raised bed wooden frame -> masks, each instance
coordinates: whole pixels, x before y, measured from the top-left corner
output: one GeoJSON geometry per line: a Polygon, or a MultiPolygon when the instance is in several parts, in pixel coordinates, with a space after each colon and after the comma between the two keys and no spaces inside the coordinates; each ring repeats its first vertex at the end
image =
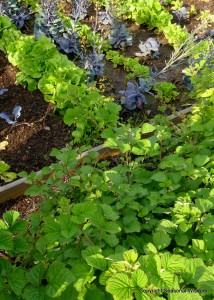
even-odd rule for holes
{"type": "MultiPolygon", "coordinates": [[[[21,178],[5,185],[1,187],[0,188],[0,203],[1,203],[5,202],[11,199],[15,199],[19,197],[24,195],[25,192],[30,186],[29,182],[28,184],[26,178],[21,178]]],[[[96,151],[99,155],[98,159],[101,160],[120,154],[120,151],[117,149],[113,149],[103,146],[105,145],[101,145],[86,151],[79,155],[77,159],[79,160],[84,157],[87,157],[88,153],[92,151],[96,151]]],[[[179,123],[185,115],[186,115],[192,110],[192,106],[189,107],[175,114],[170,115],[168,118],[174,123],[179,123]]],[[[42,171],[38,171],[37,174],[38,174],[42,171]]]]}

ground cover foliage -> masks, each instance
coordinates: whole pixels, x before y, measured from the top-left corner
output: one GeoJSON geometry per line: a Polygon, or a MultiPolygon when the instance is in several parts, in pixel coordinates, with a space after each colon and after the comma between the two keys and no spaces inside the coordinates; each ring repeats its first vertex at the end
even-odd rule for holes
{"type": "MultiPolygon", "coordinates": [[[[214,70],[213,43],[211,39],[202,40],[193,47],[188,61],[189,65],[184,71],[191,97],[197,101],[190,115],[182,123],[175,125],[166,116],[158,115],[148,123],[135,127],[125,124],[118,124],[119,105],[101,95],[94,85],[88,84],[91,78],[86,71],[78,67],[64,55],[59,52],[49,38],[43,36],[36,40],[31,36],[24,35],[5,17],[0,17],[0,49],[6,53],[10,62],[17,66],[20,70],[16,80],[32,89],[39,88],[44,94],[46,100],[56,104],[56,108],[60,110],[66,123],[75,127],[73,134],[74,142],[85,143],[89,139],[105,140],[105,145],[111,148],[120,149],[122,154],[114,164],[110,161],[97,162],[97,153],[92,153],[80,162],[77,162],[78,153],[68,148],[60,150],[54,149],[51,154],[58,159],[58,163],[45,168],[38,177],[32,172],[27,179],[34,184],[27,193],[33,196],[40,194],[43,199],[39,211],[29,215],[28,220],[19,220],[19,212],[7,211],[0,222],[0,248],[2,252],[0,260],[0,299],[90,299],[146,299],[167,299],[171,300],[192,299],[213,299],[213,289],[214,269],[213,265],[214,191],[213,187],[214,173],[213,163],[214,151],[213,141],[214,123],[214,70]],[[43,180],[43,176],[51,172],[55,174],[47,180],[43,180]]],[[[130,108],[142,108],[147,93],[154,93],[163,99],[165,103],[170,103],[176,95],[175,88],[170,83],[160,82],[156,83],[148,67],[139,64],[138,59],[128,58],[122,55],[116,55],[106,42],[107,54],[114,64],[123,64],[133,77],[139,77],[138,84],[129,84],[123,94],[131,101],[125,104],[130,108]]],[[[183,44],[188,35],[182,27],[170,22],[173,16],[157,1],[137,1],[129,0],[122,3],[125,10],[124,16],[132,19],[140,24],[146,23],[150,28],[157,28],[166,35],[170,43],[176,48],[183,44]]],[[[100,45],[102,39],[92,33],[88,27],[79,25],[79,34],[85,35],[87,44],[93,39],[93,45],[100,45]]],[[[125,29],[119,28],[123,31],[115,45],[123,47],[126,34],[125,29]]],[[[96,5],[104,5],[104,1],[98,1],[96,5]]]]}

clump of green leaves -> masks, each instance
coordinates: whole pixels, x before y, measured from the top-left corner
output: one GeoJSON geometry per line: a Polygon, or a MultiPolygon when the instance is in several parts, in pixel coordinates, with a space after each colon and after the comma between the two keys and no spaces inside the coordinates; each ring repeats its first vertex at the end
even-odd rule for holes
{"type": "Polygon", "coordinates": [[[169,82],[158,82],[160,83],[156,83],[156,86],[155,84],[154,89],[156,92],[157,93],[155,97],[158,99],[162,100],[165,103],[169,103],[174,100],[176,99],[176,98],[179,94],[176,90],[176,86],[173,84],[169,82]]]}
{"type": "MultiPolygon", "coordinates": [[[[10,168],[10,166],[6,163],[4,161],[0,161],[0,179],[4,181],[5,182],[9,182],[15,179],[16,179],[17,176],[16,173],[8,171],[10,168]]],[[[0,150],[2,150],[1,146],[3,144],[1,143],[0,143],[0,150]]]]}

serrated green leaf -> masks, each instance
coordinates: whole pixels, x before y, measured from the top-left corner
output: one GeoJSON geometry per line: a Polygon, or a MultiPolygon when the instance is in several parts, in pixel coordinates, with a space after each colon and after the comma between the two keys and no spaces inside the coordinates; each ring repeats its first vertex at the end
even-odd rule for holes
{"type": "Polygon", "coordinates": [[[145,255],[146,254],[156,254],[158,252],[156,247],[151,243],[146,243],[148,244],[145,244],[143,248],[144,248],[145,255]]]}
{"type": "Polygon", "coordinates": [[[67,215],[63,214],[65,215],[60,215],[58,219],[61,230],[61,232],[62,236],[66,238],[66,239],[70,239],[75,235],[79,228],[78,227],[78,226],[73,223],[72,218],[70,215],[67,215]]]}
{"type": "Polygon", "coordinates": [[[214,249],[214,232],[209,232],[211,233],[206,233],[203,235],[203,239],[205,243],[205,247],[209,250],[210,250],[214,249]]]}
{"type": "Polygon", "coordinates": [[[208,212],[214,207],[213,200],[205,199],[201,198],[203,199],[196,199],[195,203],[198,209],[201,209],[199,210],[203,213],[208,212]]]}
{"type": "Polygon", "coordinates": [[[107,281],[106,288],[107,292],[111,293],[116,300],[131,300],[133,299],[132,294],[133,290],[133,286],[132,281],[127,274],[119,273],[113,276],[107,281]]]}
{"type": "Polygon", "coordinates": [[[213,292],[214,273],[214,266],[208,266],[210,267],[206,267],[205,271],[198,281],[197,287],[200,288],[204,289],[210,292],[213,292]]]}
{"type": "Polygon", "coordinates": [[[8,282],[11,289],[17,296],[20,296],[22,293],[22,291],[25,286],[27,282],[26,278],[25,277],[25,272],[20,268],[14,268],[13,271],[8,274],[8,282]]]}
{"type": "Polygon", "coordinates": [[[167,180],[167,177],[165,173],[160,171],[156,172],[156,173],[152,175],[151,179],[153,179],[155,181],[159,182],[163,182],[167,180]]]}
{"type": "Polygon", "coordinates": [[[118,224],[112,221],[109,222],[105,222],[103,228],[106,232],[111,233],[117,233],[121,231],[121,229],[118,224]]]}
{"type": "Polygon", "coordinates": [[[10,227],[10,231],[14,233],[19,233],[27,230],[27,221],[23,220],[19,220],[17,221],[10,227]]]}
{"type": "Polygon", "coordinates": [[[4,220],[7,224],[9,228],[12,227],[20,215],[20,213],[16,211],[10,210],[3,214],[3,218],[4,220]]]}
{"type": "Polygon", "coordinates": [[[112,298],[108,293],[108,295],[101,290],[100,288],[96,287],[93,289],[88,290],[90,289],[88,289],[84,300],[109,300],[107,299],[111,300],[112,298]]]}
{"type": "Polygon", "coordinates": [[[186,246],[188,244],[189,240],[189,239],[188,235],[181,234],[177,234],[176,236],[175,234],[175,240],[178,246],[186,246]]]}
{"type": "Polygon", "coordinates": [[[14,250],[16,253],[27,252],[29,248],[28,241],[27,243],[26,238],[22,237],[17,236],[19,237],[14,237],[13,240],[14,246],[14,250]]]}
{"type": "Polygon", "coordinates": [[[192,258],[187,260],[186,261],[185,266],[185,270],[182,274],[182,276],[185,281],[186,282],[191,283],[195,285],[198,281],[199,279],[202,275],[204,273],[205,267],[203,260],[199,258],[192,258]]]}
{"type": "Polygon", "coordinates": [[[6,230],[1,229],[0,232],[0,251],[3,250],[11,250],[13,249],[13,245],[12,234],[6,230]]]}
{"type": "Polygon", "coordinates": [[[44,274],[46,270],[46,268],[44,264],[42,263],[40,263],[38,264],[30,269],[30,270],[26,275],[27,278],[30,283],[35,287],[39,287],[43,278],[44,274]]]}
{"type": "Polygon", "coordinates": [[[164,269],[172,273],[179,273],[185,270],[185,266],[186,258],[181,256],[182,255],[172,255],[168,252],[165,252],[161,258],[162,265],[164,269]]]}
{"type": "Polygon", "coordinates": [[[119,243],[119,239],[117,238],[116,234],[111,234],[105,233],[103,237],[103,239],[106,243],[112,247],[116,247],[119,243]]]}
{"type": "Polygon", "coordinates": [[[167,233],[162,231],[158,231],[153,234],[153,242],[157,249],[160,250],[161,250],[169,246],[171,242],[171,238],[170,237],[167,233]]]}
{"type": "Polygon", "coordinates": [[[105,270],[107,265],[107,262],[104,256],[100,254],[95,254],[91,256],[88,256],[87,255],[86,260],[88,264],[89,265],[97,269],[101,270],[105,270]]]}
{"type": "Polygon", "coordinates": [[[192,246],[195,251],[199,253],[203,253],[205,249],[205,245],[203,240],[196,239],[192,239],[192,246]]]}
{"type": "Polygon", "coordinates": [[[132,250],[128,250],[124,252],[123,256],[125,260],[126,261],[131,264],[133,264],[137,261],[138,257],[138,254],[135,250],[131,249],[132,250]]]}
{"type": "Polygon", "coordinates": [[[4,230],[8,230],[8,228],[4,221],[0,220],[0,230],[3,229],[4,230]]]}
{"type": "Polygon", "coordinates": [[[169,220],[163,219],[165,220],[161,220],[157,228],[157,230],[161,230],[171,234],[175,234],[176,233],[176,229],[174,223],[169,220]]]}
{"type": "Polygon", "coordinates": [[[155,288],[165,289],[180,288],[175,286],[175,280],[174,275],[170,272],[166,271],[162,271],[164,272],[160,272],[159,276],[154,276],[152,279],[152,283],[157,287],[155,288]]]}
{"type": "Polygon", "coordinates": [[[140,269],[136,269],[138,270],[135,270],[132,276],[132,279],[133,285],[138,287],[143,288],[147,285],[148,281],[148,279],[145,273],[140,269]]]}
{"type": "Polygon", "coordinates": [[[30,300],[45,300],[45,287],[43,286],[36,287],[31,285],[27,285],[25,289],[24,288],[23,296],[22,294],[23,299],[30,300]]]}
{"type": "Polygon", "coordinates": [[[61,235],[61,228],[59,224],[56,219],[49,217],[45,218],[44,217],[45,223],[42,229],[45,234],[45,238],[47,241],[47,242],[51,244],[55,242],[58,242],[61,235]]]}
{"type": "Polygon", "coordinates": [[[152,132],[155,130],[155,127],[152,125],[148,123],[144,123],[142,126],[141,130],[142,134],[144,134],[152,132]]]}
{"type": "Polygon", "coordinates": [[[72,271],[65,267],[63,263],[56,261],[49,267],[46,277],[48,283],[46,287],[46,294],[51,297],[59,297],[67,288],[75,278],[73,274],[72,275],[72,271]]]}
{"type": "Polygon", "coordinates": [[[140,256],[139,261],[141,265],[141,269],[148,275],[146,276],[151,276],[148,278],[150,278],[159,274],[161,269],[161,261],[159,256],[151,254],[149,255],[140,256]]]}
{"type": "MultiPolygon", "coordinates": [[[[184,291],[186,290],[186,292],[174,293],[170,293],[168,297],[168,300],[192,300],[193,298],[193,292],[188,292],[189,290],[187,289],[181,289],[182,292],[182,290],[184,291]]],[[[202,296],[198,293],[194,292],[194,300],[203,300],[202,296]]],[[[196,289],[192,289],[193,291],[196,289]]]]}
{"type": "Polygon", "coordinates": [[[195,166],[200,167],[204,165],[208,162],[210,161],[210,159],[208,155],[194,155],[192,159],[195,166]]]}
{"type": "Polygon", "coordinates": [[[106,204],[100,204],[101,207],[106,218],[110,220],[115,221],[119,218],[119,214],[115,211],[113,209],[110,205],[106,204]]]}

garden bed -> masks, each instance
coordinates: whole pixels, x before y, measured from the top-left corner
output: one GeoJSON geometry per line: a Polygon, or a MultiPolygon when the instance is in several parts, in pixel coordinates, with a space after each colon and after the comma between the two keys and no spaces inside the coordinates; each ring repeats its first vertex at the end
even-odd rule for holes
{"type": "MultiPolygon", "coordinates": [[[[91,6],[87,1],[72,0],[72,7],[64,0],[59,3],[47,0],[41,2],[42,10],[34,15],[36,24],[35,31],[37,36],[44,33],[52,39],[43,36],[38,39],[30,36],[32,27],[24,28],[26,34],[16,28],[7,17],[0,17],[0,48],[13,66],[8,64],[4,56],[0,57],[5,68],[2,77],[11,85],[0,88],[0,100],[4,105],[0,114],[2,126],[0,132],[3,138],[3,159],[7,162],[7,151],[13,157],[24,152],[45,161],[45,167],[38,172],[22,172],[22,178],[0,188],[0,207],[0,270],[1,276],[0,299],[15,300],[61,299],[138,300],[193,300],[213,300],[214,262],[214,201],[214,143],[214,31],[211,23],[214,17],[203,9],[214,8],[207,2],[161,0],[93,0],[91,6]],[[72,14],[76,22],[79,17],[84,20],[75,24],[77,31],[73,30],[72,21],[57,12],[59,4],[76,10],[72,14]],[[35,149],[34,141],[52,138],[51,134],[52,128],[57,131],[42,153],[35,149]],[[107,4],[103,16],[111,19],[110,24],[99,25],[98,12],[103,9],[103,1],[107,4]],[[62,144],[58,144],[59,127],[64,131],[62,144]],[[49,143],[51,147],[51,161],[47,156],[49,143]],[[28,95],[29,103],[22,96],[24,91],[28,95]],[[7,139],[14,146],[10,149],[7,145],[7,139]],[[32,114],[39,106],[38,115],[32,114]],[[17,71],[17,84],[13,79],[17,71]],[[197,27],[201,21],[203,28],[197,27]],[[27,187],[26,196],[22,196],[27,187]],[[28,146],[27,141],[34,142],[28,146]],[[197,28],[197,32],[189,33],[197,28]]],[[[28,168],[40,169],[40,165],[33,160],[28,168]]],[[[22,0],[27,4],[31,3],[37,9],[37,0],[22,0]]],[[[23,167],[28,160],[25,155],[21,160],[23,167]]],[[[28,7],[22,6],[23,16],[27,13],[28,7]]],[[[3,168],[3,175],[8,178],[9,174],[3,168]]],[[[3,0],[3,5],[4,10],[8,2],[3,0]]],[[[19,170],[16,162],[12,168],[19,170]]]]}

